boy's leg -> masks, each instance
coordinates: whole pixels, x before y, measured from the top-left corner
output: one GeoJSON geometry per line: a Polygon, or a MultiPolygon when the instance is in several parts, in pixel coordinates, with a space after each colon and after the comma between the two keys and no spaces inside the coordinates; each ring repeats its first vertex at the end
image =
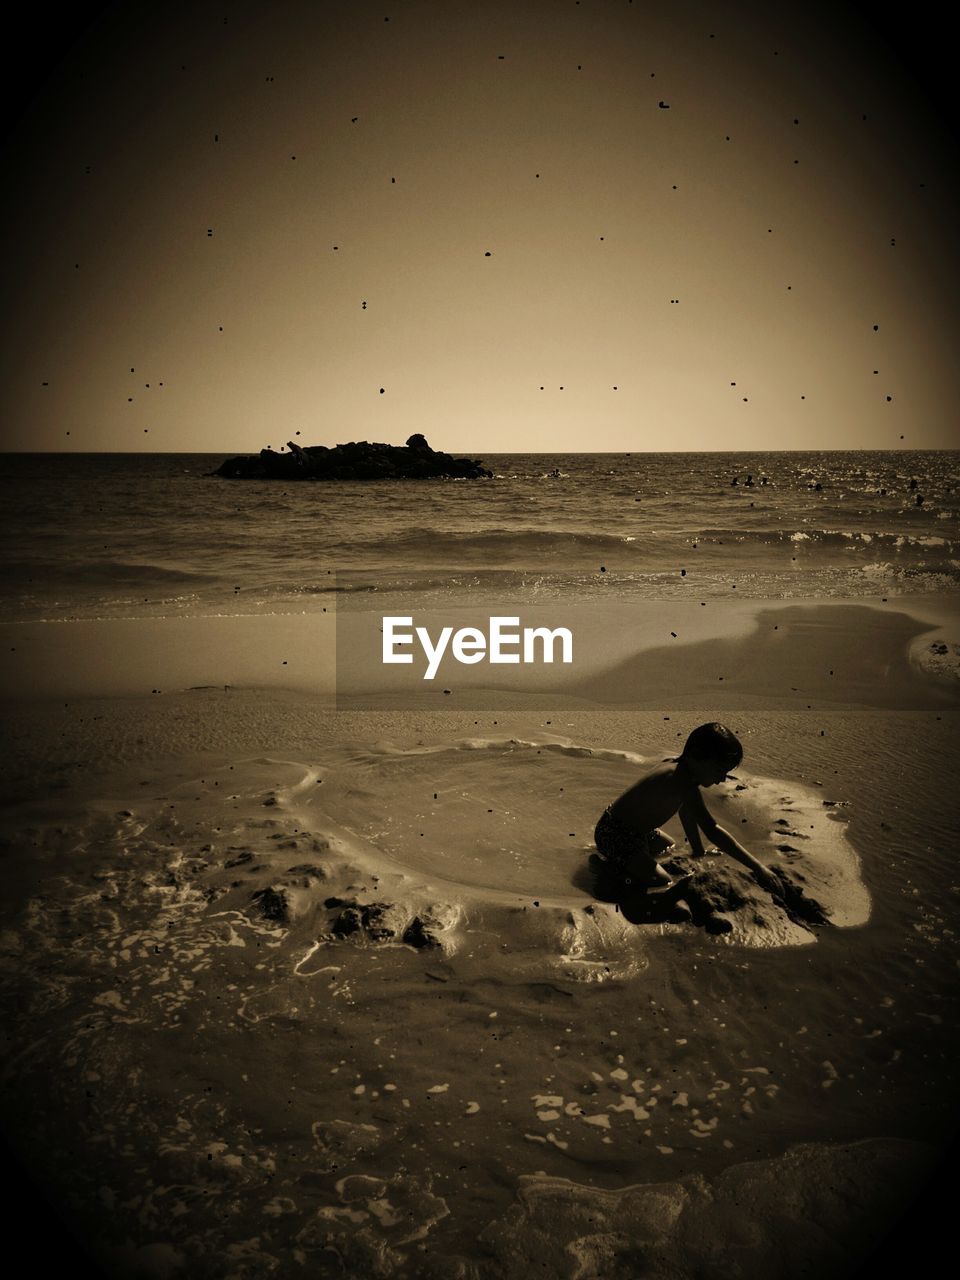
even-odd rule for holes
{"type": "Polygon", "coordinates": [[[692,879],[690,875],[675,879],[657,861],[657,857],[674,847],[671,839],[658,828],[639,836],[624,830],[612,820],[608,812],[603,815],[595,830],[595,842],[598,852],[590,855],[590,862],[597,877],[597,894],[601,899],[616,900],[628,893],[641,916],[645,909],[652,908],[658,912],[678,907],[678,902],[692,879]]]}
{"type": "Polygon", "coordinates": [[[625,874],[634,886],[654,891],[665,888],[673,883],[673,877],[658,863],[657,858],[673,847],[673,842],[658,828],[640,837],[625,860],[624,868],[625,874]]]}

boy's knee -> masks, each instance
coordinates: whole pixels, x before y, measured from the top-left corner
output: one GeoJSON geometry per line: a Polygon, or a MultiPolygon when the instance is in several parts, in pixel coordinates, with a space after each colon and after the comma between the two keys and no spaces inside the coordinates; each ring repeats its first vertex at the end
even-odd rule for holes
{"type": "Polygon", "coordinates": [[[674,844],[671,838],[663,831],[658,828],[652,831],[648,839],[648,846],[650,854],[655,858],[661,856],[670,849],[674,848],[674,844]]]}

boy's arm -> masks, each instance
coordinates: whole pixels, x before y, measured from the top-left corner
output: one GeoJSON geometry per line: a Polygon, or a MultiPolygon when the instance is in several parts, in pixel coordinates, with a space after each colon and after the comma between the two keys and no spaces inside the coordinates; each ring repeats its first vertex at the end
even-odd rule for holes
{"type": "Polygon", "coordinates": [[[690,847],[692,855],[696,857],[702,857],[705,851],[700,836],[696,816],[686,802],[679,809],[678,814],[690,847]]]}
{"type": "Polygon", "coordinates": [[[769,889],[780,888],[779,884],[768,869],[736,840],[732,835],[718,824],[707,809],[698,790],[695,795],[690,797],[681,808],[680,815],[685,831],[689,833],[684,816],[684,809],[688,814],[688,819],[701,829],[706,837],[722,852],[732,857],[746,867],[763,887],[769,889]]]}

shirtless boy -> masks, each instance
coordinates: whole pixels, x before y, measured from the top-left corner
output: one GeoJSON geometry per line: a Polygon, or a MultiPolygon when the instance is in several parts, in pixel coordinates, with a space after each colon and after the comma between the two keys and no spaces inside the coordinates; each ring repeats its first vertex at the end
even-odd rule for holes
{"type": "Polygon", "coordinates": [[[596,827],[594,839],[598,853],[591,860],[595,868],[610,871],[630,891],[644,893],[665,905],[679,900],[693,876],[685,876],[674,880],[656,859],[673,843],[658,827],[677,813],[694,856],[705,854],[700,832],[719,849],[744,865],[764,889],[781,891],[777,879],[727,831],[719,826],[706,807],[699,789],[725,781],[728,771],[739,766],[743,756],[742,745],[729,729],[719,723],[703,724],[690,734],[678,759],[658,765],[631,787],[605,810],[596,827]]]}

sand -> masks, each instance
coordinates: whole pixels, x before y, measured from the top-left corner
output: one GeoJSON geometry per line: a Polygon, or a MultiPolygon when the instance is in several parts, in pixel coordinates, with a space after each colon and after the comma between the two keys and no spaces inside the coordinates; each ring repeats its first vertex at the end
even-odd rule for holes
{"type": "MultiPolygon", "coordinates": [[[[957,767],[956,682],[915,660],[937,618],[906,613],[902,605],[882,611],[851,605],[752,611],[738,631],[688,642],[685,686],[653,646],[612,662],[590,689],[536,708],[337,711],[323,692],[194,679],[210,655],[200,642],[185,667],[165,667],[148,622],[113,693],[130,692],[152,658],[155,695],[99,697],[94,659],[73,632],[71,669],[46,666],[39,699],[24,681],[5,704],[3,980],[5,1127],[20,1156],[111,1275],[281,1276],[288,1274],[515,1276],[652,1276],[850,1274],[929,1169],[956,1114],[949,1084],[957,979],[949,945],[958,924],[951,860],[957,821],[948,784],[957,767]],[[745,762],[710,807],[763,861],[800,876],[831,917],[822,928],[802,924],[719,857],[743,897],[727,934],[663,923],[636,926],[594,895],[585,866],[596,816],[646,762],[664,757],[695,723],[722,716],[743,738],[745,762]],[[725,689],[706,683],[719,660],[725,689]]],[[[246,651],[265,666],[262,632],[246,651]]]]}

